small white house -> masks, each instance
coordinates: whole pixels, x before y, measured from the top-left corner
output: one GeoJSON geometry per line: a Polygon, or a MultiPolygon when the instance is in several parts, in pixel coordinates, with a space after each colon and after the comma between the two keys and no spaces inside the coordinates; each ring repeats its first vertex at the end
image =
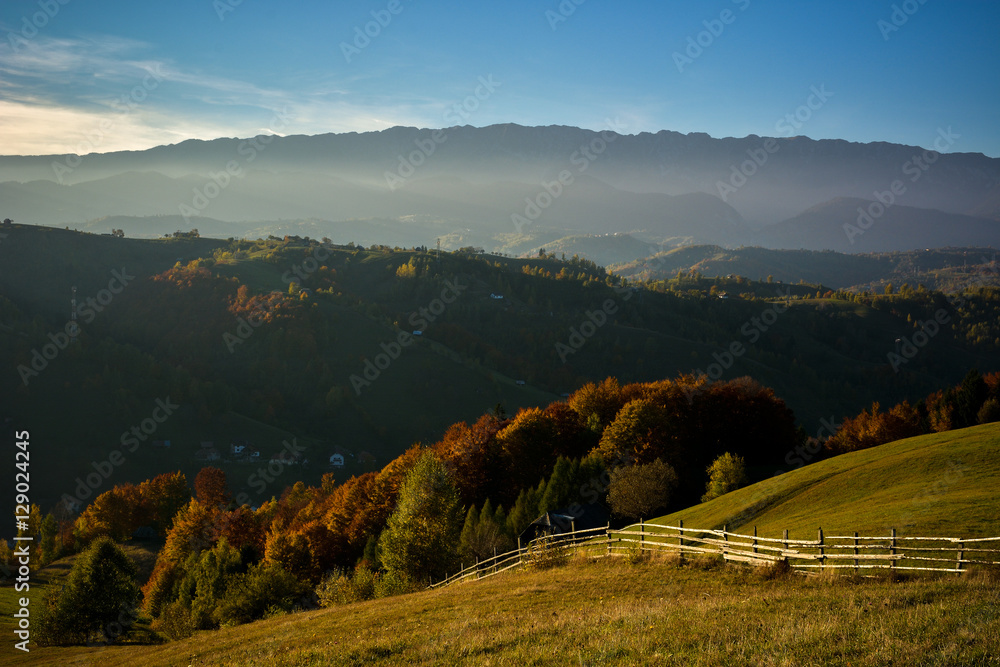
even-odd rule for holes
{"type": "Polygon", "coordinates": [[[329,457],[329,463],[331,467],[335,467],[339,468],[343,467],[345,463],[344,456],[339,453],[335,453],[329,457]]]}

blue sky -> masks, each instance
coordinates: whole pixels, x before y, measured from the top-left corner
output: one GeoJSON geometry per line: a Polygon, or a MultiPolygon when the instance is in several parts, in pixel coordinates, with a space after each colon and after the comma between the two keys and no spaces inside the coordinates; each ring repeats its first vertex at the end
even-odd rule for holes
{"type": "Polygon", "coordinates": [[[793,133],[814,137],[930,146],[942,127],[961,136],[950,150],[1000,156],[1000,3],[938,0],[805,2],[742,0],[697,2],[581,0],[502,1],[365,0],[356,2],[276,2],[264,0],[179,0],[160,2],[60,0],[4,0],[0,17],[0,155],[138,149],[194,138],[380,130],[395,125],[435,127],[513,122],[525,125],[562,124],[604,130],[612,120],[626,133],[666,130],[707,133],[714,136],[791,135],[785,116],[798,113],[793,133]],[[353,46],[357,31],[367,26],[374,36],[353,46]],[[292,120],[274,120],[280,110],[292,120]],[[461,116],[453,108],[466,101],[461,116]]]}

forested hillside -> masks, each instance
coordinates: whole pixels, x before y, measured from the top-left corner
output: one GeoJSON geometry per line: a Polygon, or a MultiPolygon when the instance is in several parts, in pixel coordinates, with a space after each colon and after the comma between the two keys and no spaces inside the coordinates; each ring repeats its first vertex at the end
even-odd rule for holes
{"type": "Polygon", "coordinates": [[[417,441],[432,442],[452,423],[496,410],[513,416],[521,407],[542,406],[591,382],[614,376],[623,384],[703,373],[715,381],[751,375],[784,400],[808,433],[878,401],[914,400],[961,379],[967,368],[996,368],[1000,359],[997,291],[971,279],[962,293],[947,295],[912,285],[896,285],[873,295],[731,275],[719,278],[693,272],[650,283],[626,281],[585,260],[542,253],[531,259],[504,258],[470,249],[451,253],[419,248],[359,247],[292,237],[254,241],[217,241],[185,233],[152,242],[13,224],[0,244],[0,352],[8,379],[0,387],[8,427],[29,428],[53,455],[38,462],[37,499],[48,508],[66,493],[82,501],[120,481],[140,481],[171,469],[193,476],[207,461],[226,469],[234,489],[260,502],[299,478],[315,485],[331,469],[340,476],[376,470],[417,441]],[[124,459],[90,485],[86,479],[117,450],[124,459]],[[67,343],[73,286],[78,300],[77,342],[67,343]],[[177,406],[165,420],[153,422],[159,400],[177,406]],[[342,454],[345,467],[330,468],[330,456],[342,454]],[[233,443],[245,443],[244,455],[232,452],[233,443]],[[272,473],[260,472],[276,456],[272,473]]]}

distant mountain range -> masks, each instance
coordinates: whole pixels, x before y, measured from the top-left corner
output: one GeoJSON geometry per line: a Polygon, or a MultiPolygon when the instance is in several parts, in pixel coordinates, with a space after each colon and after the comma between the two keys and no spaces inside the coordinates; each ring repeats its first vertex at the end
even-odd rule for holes
{"type": "Polygon", "coordinates": [[[154,236],[196,226],[204,234],[240,236],[280,233],[330,236],[333,240],[408,245],[475,245],[498,251],[529,252],[567,237],[594,236],[589,258],[602,263],[626,261],[613,234],[628,233],[655,252],[686,242],[864,252],[947,246],[1000,246],[1000,159],[969,153],[934,154],[917,147],[883,143],[862,144],[836,140],[749,137],[716,139],[700,133],[661,132],[626,135],[559,126],[526,127],[510,124],[478,128],[466,126],[438,130],[397,127],[380,132],[192,141],[147,150],[88,155],[0,156],[0,215],[21,222],[109,231],[112,220],[129,235],[154,236]]]}

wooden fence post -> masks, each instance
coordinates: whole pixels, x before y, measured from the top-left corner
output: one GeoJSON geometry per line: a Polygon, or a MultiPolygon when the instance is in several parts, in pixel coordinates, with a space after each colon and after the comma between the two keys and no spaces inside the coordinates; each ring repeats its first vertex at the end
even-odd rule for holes
{"type": "Polygon", "coordinates": [[[480,563],[478,555],[476,557],[476,578],[479,579],[481,578],[480,573],[480,563]]]}
{"type": "Polygon", "coordinates": [[[963,568],[964,550],[964,542],[961,540],[959,540],[958,545],[958,558],[957,569],[959,570],[956,574],[957,576],[961,576],[963,568]]]}
{"type": "Polygon", "coordinates": [[[640,517],[640,525],[639,523],[640,531],[640,552],[644,551],[644,519],[640,517]]]}
{"type": "Polygon", "coordinates": [[[853,549],[855,557],[854,561],[855,573],[859,572],[858,571],[859,561],[857,557],[859,553],[858,544],[858,532],[854,532],[854,549],[853,549]]]}
{"type": "Polygon", "coordinates": [[[758,554],[757,526],[754,526],[753,533],[753,545],[752,550],[754,554],[758,554]]]}
{"type": "Polygon", "coordinates": [[[493,568],[493,573],[496,574],[497,568],[497,548],[498,547],[494,546],[493,568]]]}
{"type": "MultiPolygon", "coordinates": [[[[723,541],[728,543],[728,537],[727,524],[723,524],[723,541]]],[[[728,553],[728,549],[726,545],[722,545],[722,551],[723,559],[725,560],[728,553]]]]}
{"type": "Polygon", "coordinates": [[[519,564],[523,564],[523,556],[522,552],[521,539],[520,534],[517,539],[518,547],[519,564]]]}
{"type": "Polygon", "coordinates": [[[683,545],[684,547],[683,524],[683,519],[678,519],[678,527],[679,553],[678,551],[679,557],[678,562],[683,564],[684,556],[684,552],[683,545]]]}
{"type": "Polygon", "coordinates": [[[610,522],[606,525],[607,547],[607,551],[606,555],[609,556],[611,555],[611,543],[610,526],[610,522]]]}
{"type": "Polygon", "coordinates": [[[783,533],[782,552],[782,557],[787,560],[788,558],[787,552],[789,547],[788,546],[789,533],[788,529],[784,529],[783,533]]]}
{"type": "Polygon", "coordinates": [[[820,568],[821,573],[825,565],[824,550],[824,540],[823,531],[821,527],[818,530],[819,554],[820,568]]]}
{"type": "MultiPolygon", "coordinates": [[[[896,529],[892,527],[891,531],[890,556],[895,556],[896,552],[896,529]]],[[[895,568],[895,560],[893,557],[890,562],[890,568],[894,570],[895,568]]]]}

